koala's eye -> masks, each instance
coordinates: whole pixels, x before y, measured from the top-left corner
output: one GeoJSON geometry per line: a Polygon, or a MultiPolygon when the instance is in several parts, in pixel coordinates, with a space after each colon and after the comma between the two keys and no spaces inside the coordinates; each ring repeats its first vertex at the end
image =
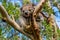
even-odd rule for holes
{"type": "Polygon", "coordinates": [[[24,13],[24,10],[23,11],[24,13]]]}
{"type": "Polygon", "coordinates": [[[31,11],[30,9],[29,11],[31,11]]]}

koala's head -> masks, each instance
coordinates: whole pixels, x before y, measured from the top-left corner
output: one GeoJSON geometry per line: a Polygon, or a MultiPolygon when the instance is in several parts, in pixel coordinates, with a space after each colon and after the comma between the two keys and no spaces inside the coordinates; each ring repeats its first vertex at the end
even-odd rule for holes
{"type": "Polygon", "coordinates": [[[34,9],[34,5],[32,4],[26,4],[28,5],[24,5],[21,9],[22,14],[21,12],[21,14],[26,17],[28,17],[33,13],[34,9]]]}

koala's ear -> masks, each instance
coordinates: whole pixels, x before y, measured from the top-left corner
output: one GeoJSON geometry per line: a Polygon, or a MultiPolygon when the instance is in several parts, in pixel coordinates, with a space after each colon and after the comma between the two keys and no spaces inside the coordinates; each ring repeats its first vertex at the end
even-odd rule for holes
{"type": "Polygon", "coordinates": [[[22,12],[22,7],[20,9],[22,12]]]}
{"type": "Polygon", "coordinates": [[[34,4],[32,4],[32,6],[37,6],[34,4]]]}

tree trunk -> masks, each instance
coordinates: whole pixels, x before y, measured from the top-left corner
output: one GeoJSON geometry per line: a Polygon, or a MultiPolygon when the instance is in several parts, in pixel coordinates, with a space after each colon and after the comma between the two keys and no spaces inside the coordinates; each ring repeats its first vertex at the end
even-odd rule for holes
{"type": "Polygon", "coordinates": [[[33,38],[32,40],[41,40],[40,31],[39,27],[33,14],[30,16],[32,16],[31,19],[31,26],[33,38]]]}
{"type": "Polygon", "coordinates": [[[38,38],[35,34],[35,37],[34,35],[32,40],[41,40],[43,39],[39,36],[38,38]]]}

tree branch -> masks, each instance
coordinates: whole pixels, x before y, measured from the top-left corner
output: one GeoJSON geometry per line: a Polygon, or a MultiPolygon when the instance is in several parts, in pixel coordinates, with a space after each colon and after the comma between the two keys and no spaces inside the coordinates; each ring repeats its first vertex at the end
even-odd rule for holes
{"type": "Polygon", "coordinates": [[[41,40],[40,31],[38,25],[36,21],[36,18],[34,18],[38,15],[36,14],[39,13],[41,11],[42,7],[46,0],[42,0],[35,8],[35,9],[31,16],[32,16],[31,19],[31,25],[33,33],[33,35],[35,38],[35,40],[38,40],[36,39],[41,40]],[[34,29],[34,30],[33,31],[33,29],[34,29]]]}
{"type": "Polygon", "coordinates": [[[41,0],[41,2],[39,2],[39,3],[35,8],[34,12],[32,13],[35,15],[41,11],[42,7],[46,1],[47,0],[41,0]]]}
{"type": "Polygon", "coordinates": [[[27,36],[30,38],[32,38],[32,36],[27,33],[25,33],[21,27],[13,20],[10,18],[7,12],[3,6],[1,4],[0,6],[0,11],[3,18],[5,18],[6,22],[7,22],[14,28],[18,31],[27,36]]]}
{"type": "Polygon", "coordinates": [[[36,28],[38,26],[35,20],[36,20],[35,17],[36,15],[37,17],[37,12],[38,14],[41,10],[43,5],[46,1],[47,0],[41,0],[41,2],[36,6],[34,11],[32,15],[32,21],[36,28]]]}

